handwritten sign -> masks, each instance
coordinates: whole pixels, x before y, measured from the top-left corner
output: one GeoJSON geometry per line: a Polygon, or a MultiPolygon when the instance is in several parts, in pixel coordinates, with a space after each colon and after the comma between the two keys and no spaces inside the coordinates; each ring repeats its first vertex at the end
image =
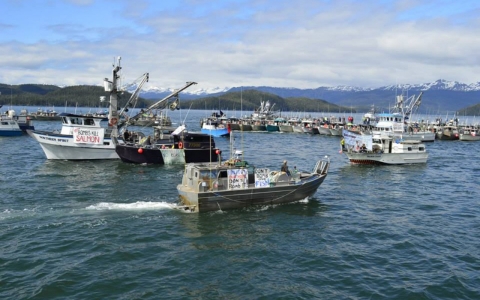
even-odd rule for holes
{"type": "Polygon", "coordinates": [[[103,144],[104,136],[104,128],[94,129],[90,129],[79,127],[74,127],[73,130],[73,139],[74,143],[91,144],[103,144]]]}
{"type": "Polygon", "coordinates": [[[228,184],[228,189],[243,189],[248,187],[248,171],[245,169],[229,169],[231,170],[227,170],[228,184]]]}
{"type": "Polygon", "coordinates": [[[270,185],[269,173],[269,169],[267,168],[259,168],[255,169],[255,187],[269,187],[270,185]]]}

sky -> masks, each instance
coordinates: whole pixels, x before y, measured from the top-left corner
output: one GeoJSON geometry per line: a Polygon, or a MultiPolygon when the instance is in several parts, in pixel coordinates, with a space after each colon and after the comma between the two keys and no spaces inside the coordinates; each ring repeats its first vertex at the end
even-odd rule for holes
{"type": "Polygon", "coordinates": [[[304,89],[322,87],[350,86],[370,88],[399,84],[420,84],[442,79],[470,84],[480,81],[480,0],[405,0],[401,1],[367,0],[134,0],[0,0],[0,83],[13,84],[102,85],[104,78],[111,78],[112,65],[117,57],[121,57],[123,84],[131,83],[147,72],[151,75],[146,87],[179,88],[190,80],[199,83],[192,89],[206,89],[245,86],[268,86],[304,89]]]}

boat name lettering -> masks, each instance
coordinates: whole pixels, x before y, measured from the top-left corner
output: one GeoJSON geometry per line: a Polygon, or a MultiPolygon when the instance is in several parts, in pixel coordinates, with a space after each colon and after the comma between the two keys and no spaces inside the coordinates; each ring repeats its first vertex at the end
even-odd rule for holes
{"type": "Polygon", "coordinates": [[[189,148],[199,148],[201,147],[201,143],[190,142],[188,145],[189,145],[189,148]]]}
{"type": "Polygon", "coordinates": [[[51,141],[57,141],[57,139],[55,138],[48,137],[42,136],[38,136],[42,139],[43,139],[51,141]]]}

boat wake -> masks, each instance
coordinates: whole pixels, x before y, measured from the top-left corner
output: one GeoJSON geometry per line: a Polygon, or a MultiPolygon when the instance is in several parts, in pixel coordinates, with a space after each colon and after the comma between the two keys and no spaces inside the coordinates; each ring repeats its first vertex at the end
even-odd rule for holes
{"type": "Polygon", "coordinates": [[[126,211],[131,210],[150,210],[173,209],[177,209],[177,204],[165,202],[138,201],[133,203],[122,203],[102,202],[88,206],[85,210],[96,210],[100,211],[105,210],[122,210],[126,211]]]}

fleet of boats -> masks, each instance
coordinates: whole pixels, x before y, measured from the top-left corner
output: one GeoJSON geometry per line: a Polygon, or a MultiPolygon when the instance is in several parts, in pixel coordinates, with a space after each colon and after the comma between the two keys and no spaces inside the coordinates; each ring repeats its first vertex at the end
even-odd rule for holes
{"type": "Polygon", "coordinates": [[[425,164],[428,158],[425,142],[432,142],[436,139],[446,140],[479,141],[479,125],[459,126],[457,118],[443,124],[440,119],[436,123],[412,122],[412,115],[421,103],[422,94],[406,98],[402,95],[397,96],[393,110],[388,113],[377,113],[374,108],[364,116],[360,124],[353,124],[353,118],[329,117],[317,118],[292,116],[286,117],[275,111],[269,101],[261,101],[261,105],[249,116],[242,118],[228,117],[221,111],[201,120],[201,132],[189,132],[183,124],[175,128],[165,111],[179,109],[179,93],[197,83],[189,81],[181,88],[132,116],[128,116],[127,112],[137,100],[143,84],[148,81],[149,76],[146,72],[123,108],[118,109],[118,96],[123,90],[118,84],[121,68],[120,57],[113,67],[112,80],[104,79],[105,91],[110,92],[108,115],[79,114],[48,112],[39,109],[35,114],[28,114],[25,109],[17,116],[13,110],[8,110],[0,116],[0,136],[22,135],[23,130],[38,142],[48,159],[67,160],[87,160],[120,159],[124,162],[143,164],[180,164],[185,165],[182,181],[177,187],[180,204],[179,208],[193,212],[198,212],[233,209],[259,205],[269,205],[300,201],[312,196],[327,177],[330,161],[328,157],[316,160],[312,171],[283,170],[273,170],[252,165],[243,159],[243,152],[233,148],[233,132],[257,131],[318,134],[342,137],[341,150],[352,164],[425,164]],[[231,136],[230,158],[223,162],[220,149],[216,147],[214,137],[231,136]],[[35,130],[31,120],[57,120],[61,120],[61,129],[51,131],[35,130]],[[149,126],[153,129],[151,135],[145,135],[144,131],[129,131],[127,127],[132,126],[149,126]]]}

